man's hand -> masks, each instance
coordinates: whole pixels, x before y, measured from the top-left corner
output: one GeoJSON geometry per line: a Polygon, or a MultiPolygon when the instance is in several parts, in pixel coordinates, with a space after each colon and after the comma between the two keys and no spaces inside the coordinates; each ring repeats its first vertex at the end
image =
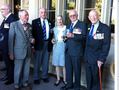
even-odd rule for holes
{"type": "Polygon", "coordinates": [[[74,36],[74,34],[72,33],[68,33],[67,36],[67,38],[73,38],[74,36]]]}
{"type": "Polygon", "coordinates": [[[14,55],[13,54],[9,54],[10,60],[14,60],[14,55]]]}
{"type": "Polygon", "coordinates": [[[35,39],[33,37],[31,40],[32,45],[33,44],[35,44],[35,39]]]}
{"type": "Polygon", "coordinates": [[[101,67],[103,63],[103,62],[98,60],[97,63],[98,67],[101,68],[101,67]]]}
{"type": "Polygon", "coordinates": [[[51,40],[52,44],[55,44],[56,42],[56,40],[54,38],[51,40]]]}

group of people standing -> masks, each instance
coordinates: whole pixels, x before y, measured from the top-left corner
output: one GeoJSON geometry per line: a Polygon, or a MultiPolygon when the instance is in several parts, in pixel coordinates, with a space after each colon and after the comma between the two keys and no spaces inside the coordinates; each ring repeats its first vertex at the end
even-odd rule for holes
{"type": "MultiPolygon", "coordinates": [[[[20,90],[22,86],[26,88],[30,87],[29,86],[29,82],[30,62],[31,60],[33,55],[31,54],[34,54],[34,84],[40,84],[41,79],[46,83],[50,82],[49,81],[48,73],[49,61],[49,57],[52,50],[52,65],[56,67],[56,73],[57,79],[54,85],[57,86],[61,83],[60,74],[61,74],[60,70],[62,67],[63,77],[63,81],[64,85],[59,89],[64,90],[70,90],[68,89],[80,90],[81,72],[81,61],[83,60],[85,61],[86,73],[87,86],[87,90],[100,90],[100,87],[98,69],[102,69],[108,55],[110,46],[111,38],[111,34],[110,29],[107,25],[102,23],[99,19],[99,15],[97,11],[95,10],[91,10],[88,17],[91,23],[89,26],[85,23],[79,20],[78,19],[78,15],[77,11],[73,9],[69,11],[69,15],[70,23],[66,26],[63,21],[63,17],[59,14],[56,18],[56,25],[48,20],[47,17],[47,10],[44,8],[40,8],[39,11],[39,18],[33,20],[31,25],[28,23],[29,15],[27,11],[23,9],[24,10],[19,10],[18,17],[19,15],[19,19],[14,22],[10,21],[3,24],[4,23],[1,24],[0,29],[0,50],[2,53],[3,59],[7,68],[7,78],[9,78],[9,69],[11,62],[13,62],[12,65],[12,75],[11,73],[12,80],[8,80],[13,82],[13,78],[14,78],[14,85],[16,90],[20,90]],[[42,68],[41,72],[40,73],[40,68],[42,68]],[[74,81],[73,79],[74,76],[74,81]]],[[[2,5],[5,6],[1,8],[1,12],[5,12],[11,8],[7,5],[2,5]]],[[[5,18],[12,14],[9,11],[9,15],[4,16],[5,18]]]]}

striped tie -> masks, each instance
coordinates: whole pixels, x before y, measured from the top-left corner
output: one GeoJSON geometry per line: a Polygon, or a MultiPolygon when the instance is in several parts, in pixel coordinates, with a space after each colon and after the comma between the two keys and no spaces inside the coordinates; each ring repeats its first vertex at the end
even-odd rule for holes
{"type": "Polygon", "coordinates": [[[89,34],[90,37],[93,37],[94,25],[91,25],[91,28],[89,34]]]}
{"type": "Polygon", "coordinates": [[[71,23],[70,27],[71,28],[69,29],[71,34],[73,31],[73,23],[71,23]]]}
{"type": "Polygon", "coordinates": [[[43,21],[43,27],[42,25],[43,31],[43,39],[46,40],[46,25],[44,19],[43,21]]]}

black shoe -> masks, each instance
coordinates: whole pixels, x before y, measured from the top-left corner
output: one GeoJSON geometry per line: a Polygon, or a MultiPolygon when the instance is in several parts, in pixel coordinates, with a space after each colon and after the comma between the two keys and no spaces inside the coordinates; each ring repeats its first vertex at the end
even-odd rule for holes
{"type": "Polygon", "coordinates": [[[25,90],[32,90],[32,87],[31,86],[27,86],[26,88],[25,86],[25,90]]]}
{"type": "Polygon", "coordinates": [[[21,90],[21,88],[15,88],[15,90],[21,90]]]}
{"type": "Polygon", "coordinates": [[[34,84],[40,84],[40,80],[34,80],[34,84]]]}
{"type": "Polygon", "coordinates": [[[3,84],[8,85],[9,85],[15,82],[13,80],[9,80],[7,81],[3,84]]]}
{"type": "Polygon", "coordinates": [[[59,80],[58,80],[53,84],[56,86],[58,86],[59,85],[61,81],[59,80]]]}
{"type": "Polygon", "coordinates": [[[61,86],[60,90],[66,90],[73,89],[73,86],[68,86],[66,85],[62,87],[61,86]]]}
{"type": "Polygon", "coordinates": [[[32,89],[31,85],[27,85],[29,86],[24,86],[24,90],[32,90],[32,89]]]}
{"type": "Polygon", "coordinates": [[[0,78],[1,81],[5,81],[8,80],[7,76],[2,77],[4,78],[0,78]]]}
{"type": "Polygon", "coordinates": [[[62,84],[67,85],[67,82],[65,81],[62,82],[64,83],[62,84]]]}
{"type": "Polygon", "coordinates": [[[46,77],[44,80],[43,78],[43,82],[48,83],[49,81],[48,77],[47,79],[46,77]]]}

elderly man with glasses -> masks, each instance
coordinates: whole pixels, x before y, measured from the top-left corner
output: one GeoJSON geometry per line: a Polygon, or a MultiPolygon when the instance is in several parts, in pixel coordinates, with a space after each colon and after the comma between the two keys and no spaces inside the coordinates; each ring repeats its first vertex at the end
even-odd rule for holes
{"type": "Polygon", "coordinates": [[[0,26],[0,50],[2,54],[2,59],[5,63],[5,69],[3,69],[0,71],[7,70],[7,72],[6,76],[5,76],[2,78],[0,80],[5,81],[6,81],[5,84],[7,85],[13,83],[13,79],[14,73],[13,75],[14,71],[14,62],[8,58],[8,34],[10,27],[10,23],[16,20],[16,18],[11,12],[11,7],[9,5],[5,4],[6,5],[2,5],[0,9],[1,11],[1,13],[4,19],[2,22],[2,24],[0,26]]]}
{"type": "Polygon", "coordinates": [[[61,86],[61,90],[66,90],[74,88],[74,90],[80,90],[80,82],[81,66],[81,62],[83,54],[83,43],[86,38],[86,24],[83,22],[79,20],[78,19],[78,14],[76,10],[73,10],[69,11],[69,18],[71,22],[67,25],[67,33],[66,38],[67,36],[66,45],[66,50],[65,48],[66,56],[65,62],[66,70],[66,77],[67,85],[66,85],[62,87],[61,86]],[[74,78],[75,78],[73,83],[73,71],[74,73],[74,78]]]}

